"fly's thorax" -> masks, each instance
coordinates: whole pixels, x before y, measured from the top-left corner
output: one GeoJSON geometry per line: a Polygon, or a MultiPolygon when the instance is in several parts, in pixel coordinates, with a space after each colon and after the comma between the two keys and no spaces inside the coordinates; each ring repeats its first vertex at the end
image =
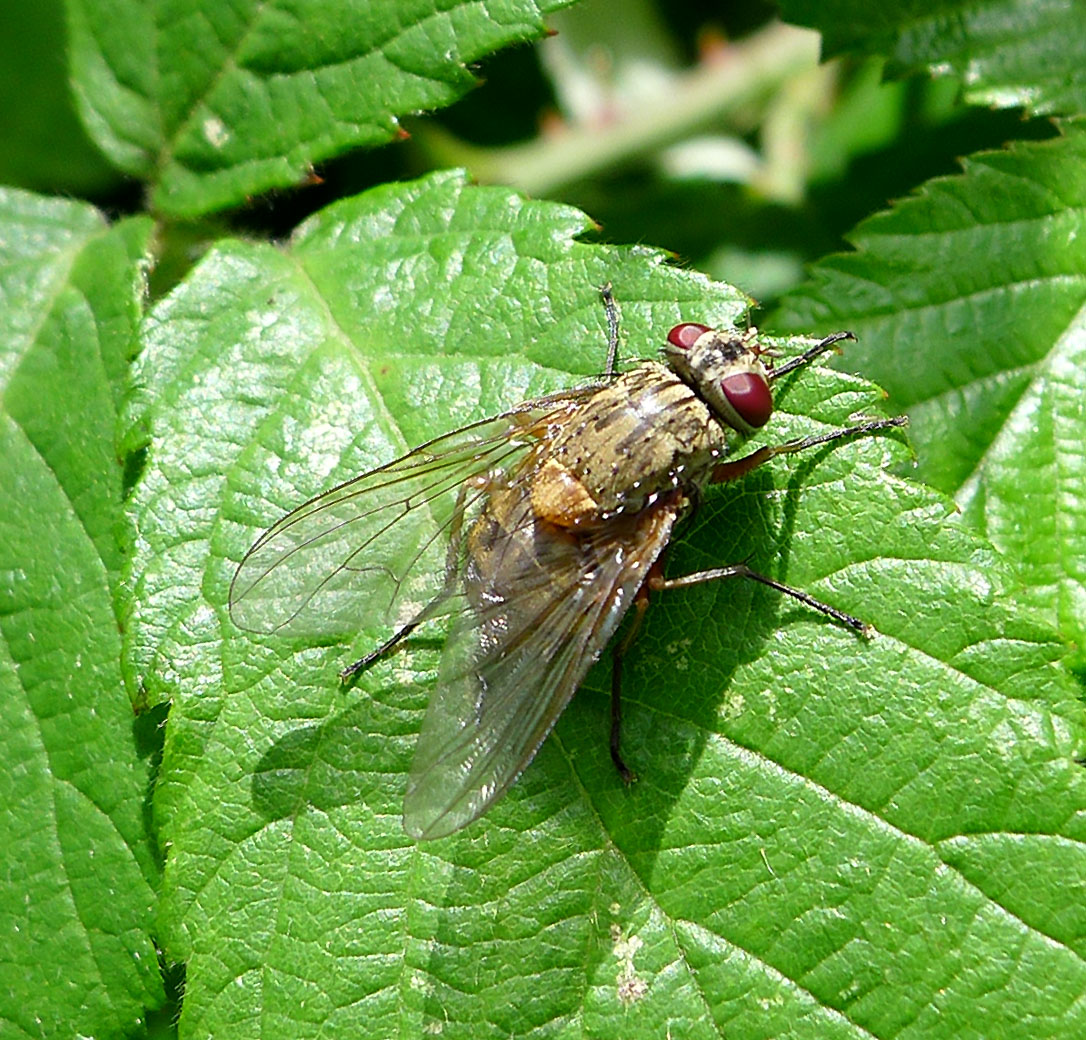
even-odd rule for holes
{"type": "Polygon", "coordinates": [[[641,510],[667,491],[704,484],[715,461],[726,452],[725,432],[708,405],[675,372],[657,362],[644,362],[593,393],[540,444],[537,464],[532,474],[531,505],[537,516],[563,528],[590,528],[606,522],[617,514],[641,510]]]}
{"type": "Polygon", "coordinates": [[[668,366],[711,410],[718,422],[746,436],[765,425],[773,412],[773,402],[767,370],[761,360],[764,350],[758,342],[755,328],[742,333],[731,330],[718,330],[694,323],[685,323],[670,329],[664,351],[668,366]]]}

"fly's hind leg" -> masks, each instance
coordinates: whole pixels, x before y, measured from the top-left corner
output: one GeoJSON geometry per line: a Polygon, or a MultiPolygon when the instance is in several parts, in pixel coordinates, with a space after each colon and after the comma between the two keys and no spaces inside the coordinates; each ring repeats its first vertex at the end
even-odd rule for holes
{"type": "Polygon", "coordinates": [[[434,610],[454,591],[457,580],[466,496],[469,487],[476,488],[483,486],[480,482],[469,481],[462,484],[458,492],[450,527],[450,540],[446,551],[443,586],[436,596],[411,620],[395,631],[392,636],[366,655],[348,665],[339,672],[340,680],[346,683],[394,648],[420,625],[431,617],[434,610]]]}
{"type": "Polygon", "coordinates": [[[611,283],[609,282],[600,287],[600,292],[608,324],[608,351],[605,372],[605,379],[609,380],[613,378],[615,374],[614,370],[617,354],[619,335],[619,323],[617,309],[613,296],[611,283]]]}
{"type": "Polygon", "coordinates": [[[633,601],[636,612],[630,628],[614,649],[612,656],[611,718],[610,751],[614,765],[625,783],[629,784],[636,781],[636,775],[624,762],[620,749],[621,711],[621,680],[623,660],[639,631],[653,591],[675,589],[735,577],[745,578],[763,584],[795,599],[866,637],[874,634],[873,627],[853,616],[818,600],[806,593],[755,571],[743,563],[700,571],[676,578],[665,578],[659,560],[653,566],[633,601]]]}
{"type": "Polygon", "coordinates": [[[658,587],[658,582],[663,580],[661,567],[658,560],[650,570],[648,576],[636,594],[633,604],[636,612],[629,629],[612,651],[611,716],[610,749],[612,760],[624,783],[631,784],[637,780],[636,774],[627,766],[621,755],[620,747],[621,731],[621,681],[623,660],[639,631],[649,603],[650,588],[658,587]]]}
{"type": "Polygon", "coordinates": [[[818,600],[803,591],[787,585],[751,569],[744,563],[710,569],[671,579],[660,578],[652,587],[660,589],[673,589],[735,577],[741,577],[761,583],[795,599],[866,637],[875,634],[872,626],[853,616],[818,600]]]}

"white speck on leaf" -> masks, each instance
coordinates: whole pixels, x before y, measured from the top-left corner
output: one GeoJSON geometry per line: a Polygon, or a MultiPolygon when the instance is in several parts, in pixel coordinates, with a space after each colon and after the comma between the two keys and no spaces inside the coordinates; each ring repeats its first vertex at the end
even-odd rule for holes
{"type": "Polygon", "coordinates": [[[616,975],[617,995],[620,1002],[625,1006],[629,1006],[642,998],[648,990],[648,984],[636,974],[633,964],[634,957],[643,944],[642,940],[636,935],[624,937],[619,926],[613,923],[610,930],[614,956],[619,960],[619,969],[616,975]]]}
{"type": "Polygon", "coordinates": [[[720,711],[722,719],[733,719],[742,715],[745,709],[745,698],[743,694],[733,690],[727,694],[722,703],[720,711]]]}
{"type": "Polygon", "coordinates": [[[202,127],[205,138],[211,145],[217,148],[222,148],[229,139],[230,135],[224,123],[218,117],[210,117],[205,119],[202,127]]]}

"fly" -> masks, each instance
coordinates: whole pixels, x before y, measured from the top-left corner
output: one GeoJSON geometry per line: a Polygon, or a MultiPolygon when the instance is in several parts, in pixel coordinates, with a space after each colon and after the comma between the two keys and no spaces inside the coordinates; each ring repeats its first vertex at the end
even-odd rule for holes
{"type": "Polygon", "coordinates": [[[609,328],[607,371],[603,381],[540,398],[435,439],[302,505],[261,535],[241,562],[230,589],[230,613],[237,626],[254,632],[312,636],[341,635],[381,619],[395,626],[391,637],[340,673],[346,681],[385,655],[422,623],[443,618],[449,626],[437,681],[418,739],[404,803],[404,828],[417,839],[445,836],[476,820],[508,789],[532,758],[632,605],[638,616],[613,656],[611,755],[624,780],[634,779],[619,750],[621,663],[652,592],[738,576],[768,585],[864,635],[870,631],[861,620],[738,563],[674,578],[665,578],[660,561],[677,523],[708,485],[734,480],[776,457],[838,440],[906,425],[906,417],[871,421],[730,457],[729,437],[743,439],[767,423],[773,412],[772,384],[853,335],[837,332],[777,368],[753,329],[743,334],[685,321],[668,331],[662,361],[645,360],[617,375],[618,315],[609,285],[601,290],[609,328]]]}

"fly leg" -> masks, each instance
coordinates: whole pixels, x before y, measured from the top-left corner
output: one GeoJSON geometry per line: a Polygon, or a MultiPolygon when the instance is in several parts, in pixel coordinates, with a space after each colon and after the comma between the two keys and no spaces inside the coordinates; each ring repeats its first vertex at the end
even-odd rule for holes
{"type": "Polygon", "coordinates": [[[673,589],[735,577],[741,577],[761,583],[793,598],[868,638],[875,633],[872,626],[855,617],[816,599],[803,591],[787,585],[751,569],[744,563],[710,569],[671,579],[660,578],[652,587],[656,589],[673,589]]]}
{"type": "Polygon", "coordinates": [[[484,486],[479,482],[467,481],[459,489],[450,525],[450,540],[446,552],[443,586],[434,599],[411,620],[396,630],[392,636],[366,655],[348,665],[339,672],[340,681],[347,682],[391,650],[432,615],[432,611],[437,607],[454,591],[458,570],[467,488],[484,486]]]}
{"type": "Polygon", "coordinates": [[[610,281],[601,287],[600,292],[608,324],[608,348],[607,361],[604,376],[608,381],[615,376],[614,367],[617,354],[619,330],[617,309],[612,292],[612,287],[610,281]]]}
{"type": "Polygon", "coordinates": [[[675,589],[735,577],[741,577],[761,583],[793,598],[859,633],[865,637],[870,637],[874,631],[870,625],[851,615],[816,599],[803,591],[787,585],[753,570],[744,563],[700,571],[677,578],[665,578],[659,560],[653,566],[634,599],[635,614],[629,629],[613,651],[612,660],[610,753],[614,764],[624,783],[630,784],[636,781],[636,774],[627,766],[620,752],[621,712],[621,680],[623,660],[638,633],[648,606],[651,591],[675,589]]]}
{"type": "Polygon", "coordinates": [[[636,774],[625,764],[620,752],[621,710],[621,680],[623,660],[638,633],[649,604],[650,588],[656,588],[662,580],[662,568],[658,560],[650,570],[648,575],[636,594],[633,605],[636,611],[632,623],[623,638],[615,647],[612,653],[611,711],[610,752],[612,760],[624,783],[631,784],[637,780],[636,774]]]}
{"type": "Polygon", "coordinates": [[[741,477],[779,455],[795,453],[843,438],[876,432],[884,429],[905,427],[909,424],[907,415],[889,419],[872,421],[814,436],[789,441],[779,445],[764,446],[741,458],[717,464],[714,468],[709,483],[724,483],[741,477]]]}
{"type": "MultiPolygon", "coordinates": [[[[798,439],[774,446],[764,446],[739,459],[720,463],[714,468],[710,483],[727,482],[741,477],[779,455],[795,453],[840,439],[908,425],[908,417],[901,416],[890,419],[872,421],[814,436],[798,439]]],[[[865,636],[871,636],[873,628],[863,621],[818,600],[806,593],[755,571],[742,563],[698,572],[676,579],[661,579],[652,587],[665,588],[676,588],[733,577],[741,577],[761,583],[793,598],[865,636]]],[[[801,363],[825,349],[848,334],[836,334],[811,349],[796,362],[801,363]]]]}
{"type": "Polygon", "coordinates": [[[843,340],[855,340],[854,333],[843,331],[829,335],[800,355],[792,359],[777,369],[770,369],[767,373],[771,381],[777,379],[791,371],[808,363],[822,354],[834,349],[836,344],[843,340]]]}

